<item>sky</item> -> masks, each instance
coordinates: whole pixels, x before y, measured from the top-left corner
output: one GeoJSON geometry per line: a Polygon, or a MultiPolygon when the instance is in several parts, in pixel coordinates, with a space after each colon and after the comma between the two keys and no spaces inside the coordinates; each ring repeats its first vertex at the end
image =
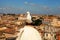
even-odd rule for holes
{"type": "Polygon", "coordinates": [[[32,13],[39,14],[60,14],[60,0],[0,0],[0,13],[24,13],[28,11],[32,13]]]}

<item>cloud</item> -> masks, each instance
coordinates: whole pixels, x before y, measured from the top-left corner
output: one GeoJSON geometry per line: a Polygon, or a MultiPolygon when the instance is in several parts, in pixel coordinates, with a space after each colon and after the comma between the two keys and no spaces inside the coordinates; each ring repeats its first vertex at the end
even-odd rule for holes
{"type": "Polygon", "coordinates": [[[25,3],[24,1],[24,4],[28,4],[27,0],[25,3]]]}
{"type": "Polygon", "coordinates": [[[35,11],[40,10],[39,11],[41,10],[43,11],[47,11],[51,10],[48,6],[39,4],[34,3],[30,2],[24,2],[24,4],[28,4],[26,5],[30,7],[28,8],[32,8],[29,10],[33,10],[35,11]],[[37,10],[35,10],[35,9],[36,9],[37,10]]]}
{"type": "Polygon", "coordinates": [[[24,8],[10,8],[6,7],[8,8],[0,8],[0,9],[5,10],[22,10],[24,8]]]}
{"type": "Polygon", "coordinates": [[[1,9],[3,10],[7,8],[0,8],[1,9]]]}
{"type": "Polygon", "coordinates": [[[16,8],[8,7],[6,8],[0,8],[0,12],[5,13],[16,13],[17,11],[17,13],[25,9],[21,8],[16,8]]]}
{"type": "Polygon", "coordinates": [[[0,9],[2,9],[1,7],[0,9]]]}
{"type": "Polygon", "coordinates": [[[46,11],[51,11],[53,9],[47,6],[42,6],[42,9],[46,11]]]}
{"type": "Polygon", "coordinates": [[[29,2],[25,1],[24,4],[26,4],[30,6],[36,6],[36,4],[34,3],[29,2]]]}
{"type": "Polygon", "coordinates": [[[37,6],[37,5],[33,3],[28,3],[32,6],[37,6]]]}
{"type": "Polygon", "coordinates": [[[54,12],[53,8],[49,7],[50,6],[38,4],[30,2],[23,2],[29,6],[29,8],[32,8],[28,10],[34,11],[38,12],[36,11],[43,12],[50,13],[54,12]]]}

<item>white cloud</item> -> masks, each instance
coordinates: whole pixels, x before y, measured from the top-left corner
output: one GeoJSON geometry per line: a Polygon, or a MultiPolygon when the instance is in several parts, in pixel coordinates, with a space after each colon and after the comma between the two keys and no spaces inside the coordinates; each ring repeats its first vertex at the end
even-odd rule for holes
{"type": "Polygon", "coordinates": [[[0,8],[0,9],[4,10],[8,8],[0,8]]]}
{"type": "Polygon", "coordinates": [[[28,2],[24,2],[24,4],[28,4],[28,2]]]}
{"type": "Polygon", "coordinates": [[[32,3],[29,4],[32,6],[36,6],[36,4],[32,3]]]}
{"type": "Polygon", "coordinates": [[[2,9],[1,7],[0,9],[2,9]]]}
{"type": "Polygon", "coordinates": [[[28,2],[26,1],[23,3],[31,6],[36,6],[36,4],[34,3],[28,2]]]}

